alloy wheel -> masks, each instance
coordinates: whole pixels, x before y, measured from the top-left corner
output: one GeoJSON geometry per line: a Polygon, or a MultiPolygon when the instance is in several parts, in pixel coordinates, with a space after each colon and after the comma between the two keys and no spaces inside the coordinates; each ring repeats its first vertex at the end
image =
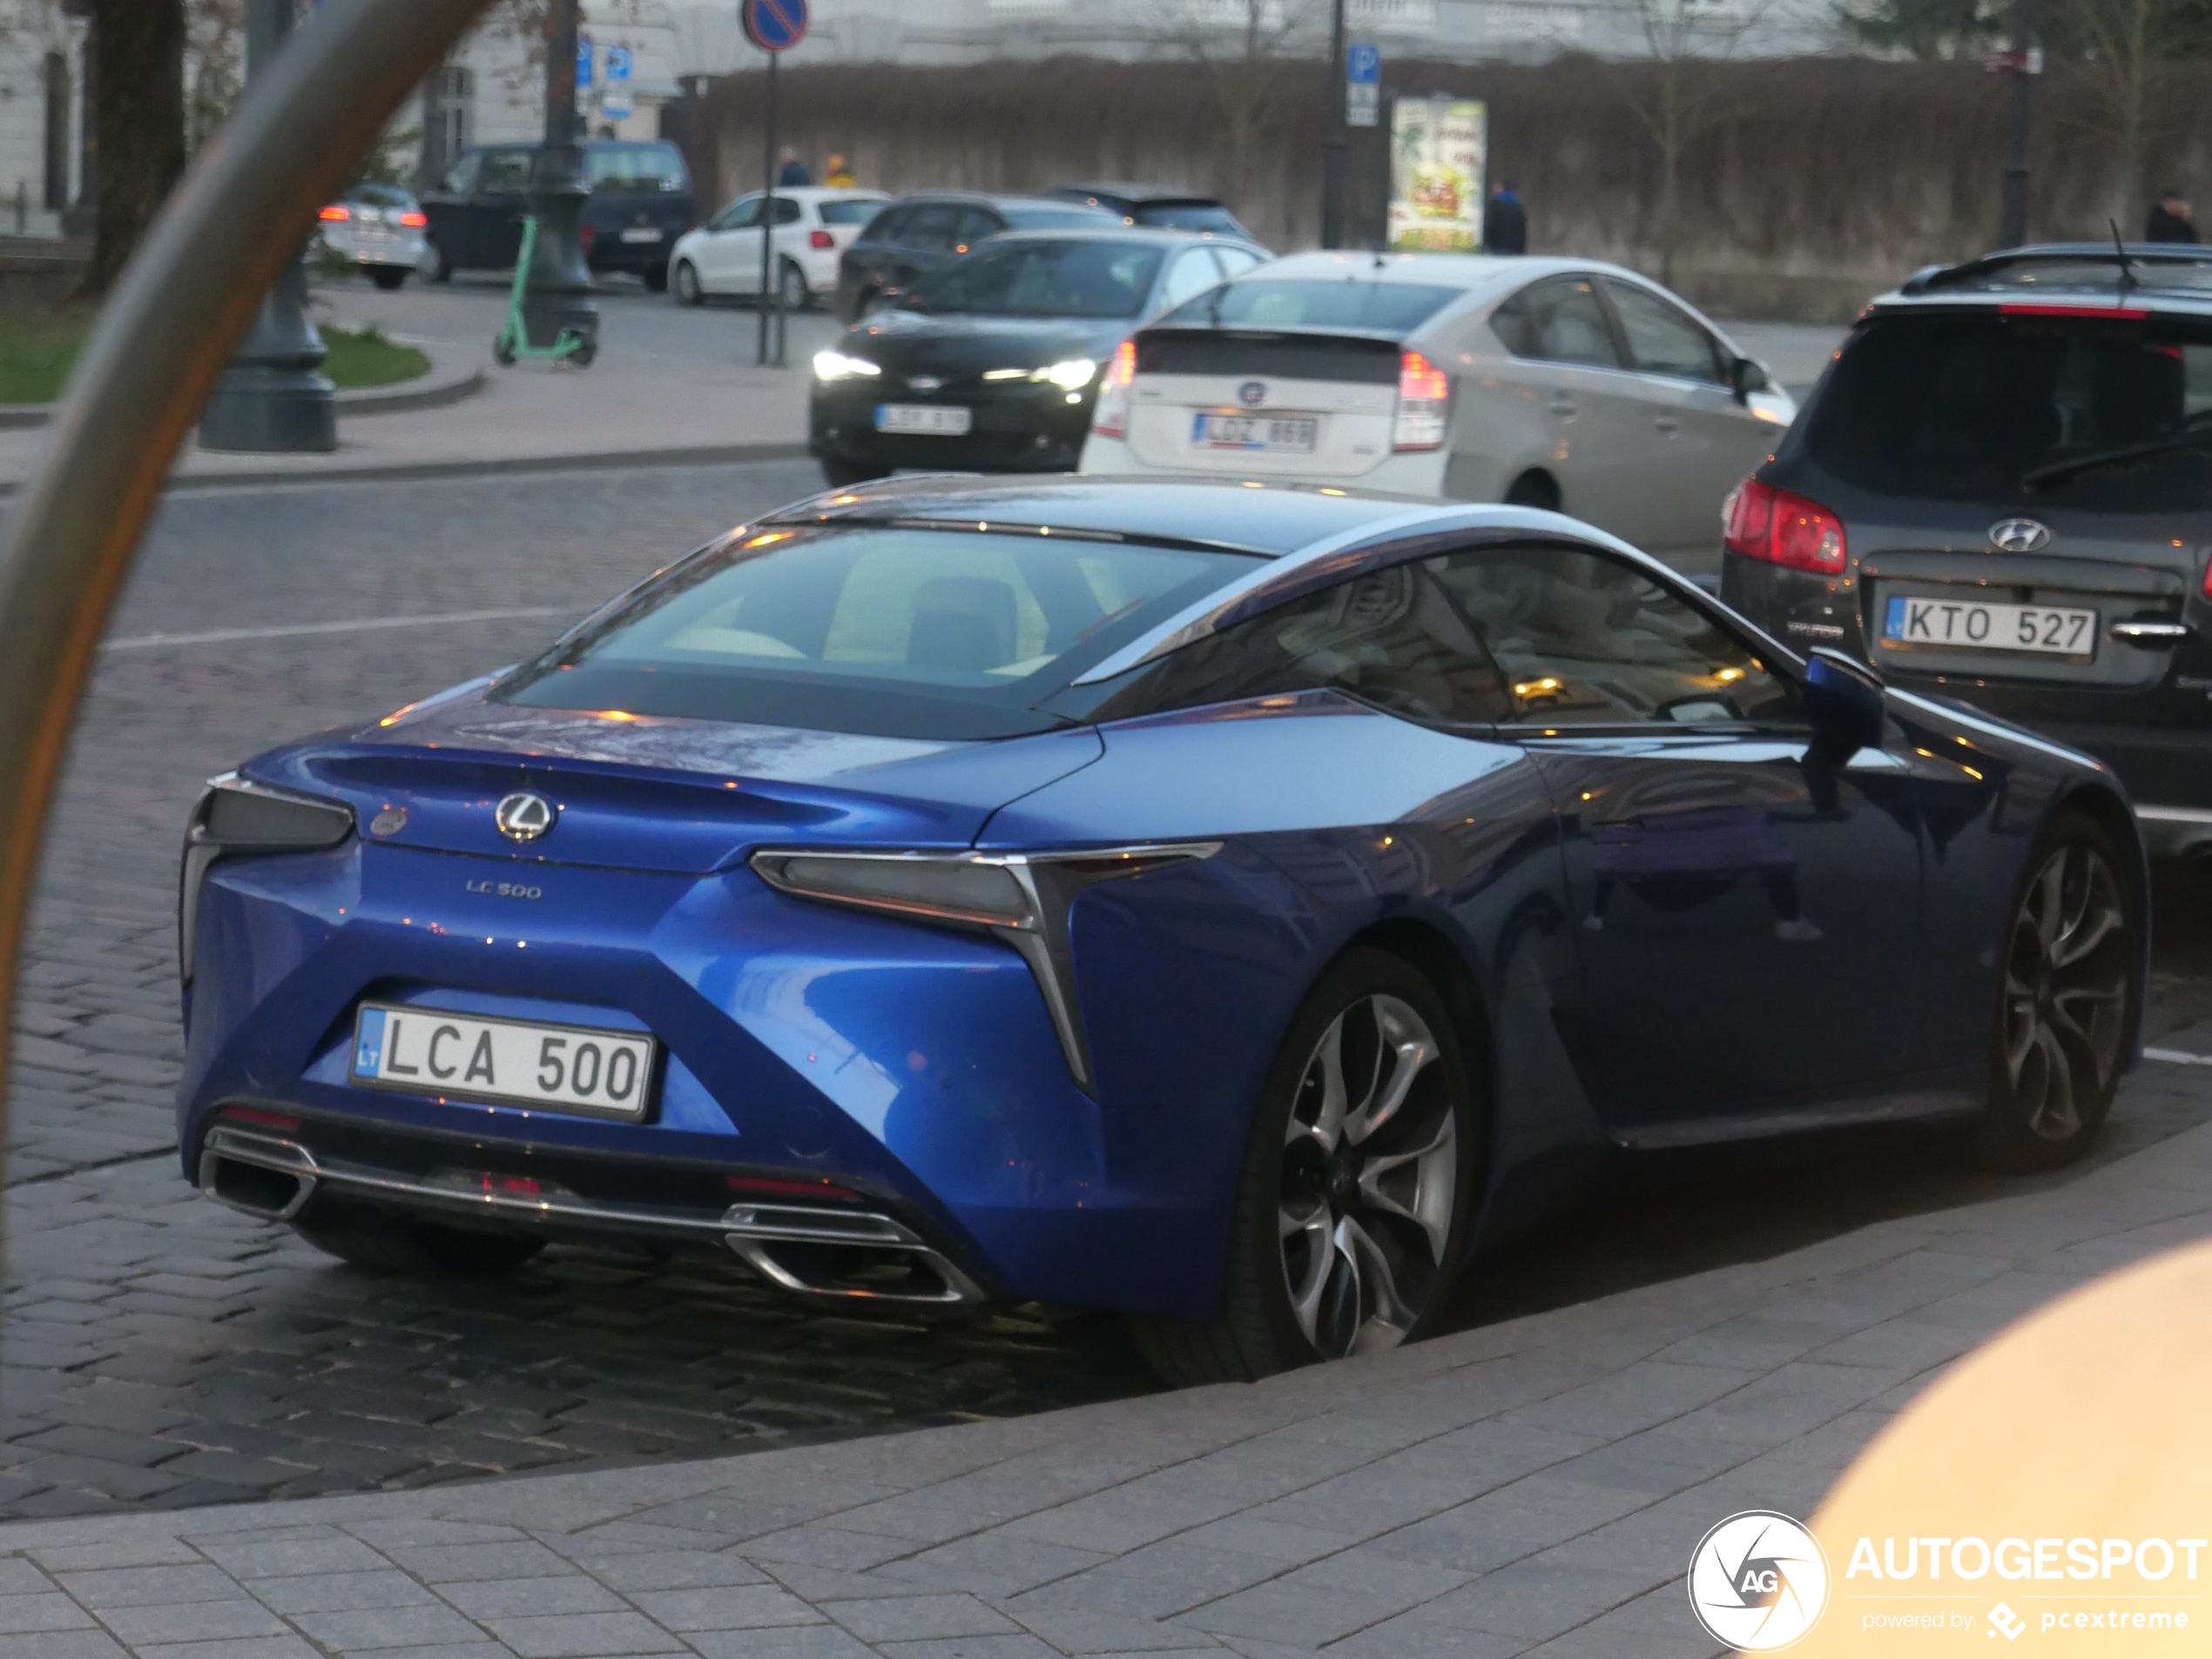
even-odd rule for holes
{"type": "Polygon", "coordinates": [[[2013,1107],[2030,1134],[2049,1143],[2068,1140],[2101,1110],[2118,1066],[2134,963],[2126,908],[2117,875],[2097,846],[2077,840],[2051,854],[2030,882],[2012,930],[2005,974],[2002,1054],[2013,1107]]]}
{"type": "Polygon", "coordinates": [[[1325,1359],[1386,1349],[1401,1343],[1424,1312],[1440,1281],[1453,1218],[1459,1165],[1456,1117],[1438,1042],[1418,1011],[1399,997],[1376,993],[1359,999],[1330,1022],[1303,1070],[1286,1128],[1278,1216],[1282,1268],[1293,1315],[1302,1335],[1325,1359]]]}

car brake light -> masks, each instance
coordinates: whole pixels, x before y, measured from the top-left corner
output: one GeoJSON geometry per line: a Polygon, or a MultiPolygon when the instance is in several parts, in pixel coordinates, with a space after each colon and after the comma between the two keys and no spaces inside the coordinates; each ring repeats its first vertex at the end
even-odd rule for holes
{"type": "Polygon", "coordinates": [[[401,216],[399,223],[404,227],[412,228],[425,228],[428,223],[427,214],[418,210],[404,212],[401,216]]]}
{"type": "Polygon", "coordinates": [[[815,250],[826,250],[835,246],[833,234],[826,229],[817,228],[810,233],[809,246],[815,250]]]}
{"type": "Polygon", "coordinates": [[[1450,388],[1449,376],[1420,353],[1409,349],[1402,354],[1396,418],[1393,433],[1393,449],[1399,451],[1434,449],[1440,447],[1445,438],[1450,388]]]}
{"type": "Polygon", "coordinates": [[[856,1202],[862,1197],[858,1191],[822,1178],[787,1178],[733,1174],[725,1176],[728,1190],[741,1196],[775,1197],[816,1197],[838,1202],[856,1202]]]}
{"type": "Polygon", "coordinates": [[[592,248],[596,237],[596,232],[593,226],[587,225],[579,227],[579,240],[582,252],[588,255],[592,248]]]}
{"type": "Polygon", "coordinates": [[[1116,349],[1099,385],[1092,429],[1100,435],[1120,437],[1126,435],[1129,390],[1136,372],[1136,355],[1134,340],[1125,340],[1116,349]]]}
{"type": "Polygon", "coordinates": [[[223,1108],[219,1116],[226,1122],[246,1124],[253,1127],[284,1132],[297,1131],[302,1121],[297,1116],[254,1108],[233,1105],[223,1108]]]}
{"type": "Polygon", "coordinates": [[[2204,577],[2202,585],[2202,590],[2205,597],[2212,600],[2212,558],[2208,558],[2204,577]]]}
{"type": "Polygon", "coordinates": [[[345,222],[350,219],[352,214],[346,206],[340,205],[330,205],[321,208],[318,215],[320,221],[329,223],[345,222]]]}
{"type": "Polygon", "coordinates": [[[1824,575],[1839,575],[1846,567],[1845,533],[1840,519],[1823,507],[1803,497],[1747,479],[1729,497],[1723,508],[1724,546],[1742,556],[1824,575]]]}

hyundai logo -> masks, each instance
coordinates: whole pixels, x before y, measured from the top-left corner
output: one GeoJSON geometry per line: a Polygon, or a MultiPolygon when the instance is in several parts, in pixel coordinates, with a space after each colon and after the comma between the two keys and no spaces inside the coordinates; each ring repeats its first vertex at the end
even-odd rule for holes
{"type": "Polygon", "coordinates": [[[2001,521],[1991,526],[1986,539],[1994,550],[2008,553],[2027,554],[2040,551],[2050,543],[2052,533],[2047,526],[2032,519],[2017,517],[2001,521]]]}
{"type": "Polygon", "coordinates": [[[1265,382],[1256,380],[1245,382],[1239,388],[1238,395],[1241,402],[1247,407],[1256,407],[1264,402],[1268,389],[1265,382]]]}
{"type": "Polygon", "coordinates": [[[495,821],[501,833],[516,841],[527,842],[542,837],[554,826],[557,810],[543,797],[527,792],[510,794],[501,800],[495,808],[495,821]]]}

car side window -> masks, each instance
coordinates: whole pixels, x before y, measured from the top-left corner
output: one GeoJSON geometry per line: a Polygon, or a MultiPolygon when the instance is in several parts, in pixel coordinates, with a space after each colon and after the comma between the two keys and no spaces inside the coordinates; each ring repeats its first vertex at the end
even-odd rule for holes
{"type": "Polygon", "coordinates": [[[1488,726],[1512,715],[1511,696],[1469,618],[1430,560],[1370,572],[1297,599],[1177,651],[1097,711],[1099,719],[1315,690],[1335,690],[1412,721],[1446,727],[1488,726]]]}
{"type": "Polygon", "coordinates": [[[1433,561],[1437,580],[1481,639],[1502,675],[1508,723],[1544,728],[1624,725],[1802,726],[1803,719],[1793,685],[1775,674],[1733,633],[1629,564],[1585,550],[1549,545],[1480,550],[1433,561]]]}
{"type": "Polygon", "coordinates": [[[754,227],[758,225],[763,199],[757,195],[740,199],[728,206],[712,220],[708,228],[719,232],[754,227]]]}
{"type": "Polygon", "coordinates": [[[1184,303],[1218,284],[1222,277],[1211,250],[1197,247],[1183,253],[1172,262],[1163,282],[1157,302],[1159,308],[1165,309],[1184,303]]]}
{"type": "Polygon", "coordinates": [[[899,243],[903,238],[908,210],[902,207],[892,207],[878,212],[864,226],[856,241],[870,244],[899,243]]]}
{"type": "Polygon", "coordinates": [[[799,201],[788,198],[778,197],[775,204],[774,224],[779,226],[795,224],[800,221],[802,215],[802,206],[799,201]]]}
{"type": "Polygon", "coordinates": [[[1615,307],[1635,368],[1645,373],[1716,384],[1724,382],[1721,355],[1710,334],[1678,308],[1642,287],[1610,280],[1606,286],[1615,307]]]}
{"type": "Polygon", "coordinates": [[[998,215],[985,209],[970,207],[961,212],[956,226],[954,239],[956,247],[968,247],[996,235],[1006,228],[1005,223],[998,215]]]}
{"type": "Polygon", "coordinates": [[[926,204],[909,210],[908,217],[900,224],[900,244],[920,249],[950,252],[955,241],[961,210],[956,204],[926,204]]]}
{"type": "Polygon", "coordinates": [[[522,193],[529,190],[533,153],[526,148],[502,148],[482,152],[482,166],[476,187],[477,193],[504,195],[522,193]]]}
{"type": "Polygon", "coordinates": [[[1622,367],[1612,328],[1593,278],[1567,276],[1536,282],[1505,301],[1492,314],[1491,327],[1507,349],[1517,357],[1611,368],[1622,367]]]}
{"type": "Polygon", "coordinates": [[[1233,278],[1258,266],[1262,261],[1258,256],[1244,248],[1225,246],[1216,247],[1213,251],[1222,266],[1225,277],[1233,278]]]}
{"type": "Polygon", "coordinates": [[[481,152],[472,152],[462,156],[450,169],[442,182],[442,189],[447,193],[464,196],[474,192],[481,168],[482,158],[481,152]]]}

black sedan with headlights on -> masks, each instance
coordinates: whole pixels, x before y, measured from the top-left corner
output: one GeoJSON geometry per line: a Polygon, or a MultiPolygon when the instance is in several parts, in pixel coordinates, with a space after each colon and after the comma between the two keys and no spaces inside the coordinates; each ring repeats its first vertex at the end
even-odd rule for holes
{"type": "Polygon", "coordinates": [[[1073,471],[1082,450],[1100,377],[1139,324],[1265,260],[1265,249],[1238,239],[1132,228],[1008,233],[923,280],[814,357],[809,444],[831,486],[850,485],[905,469],[1002,471],[1073,471]]]}

